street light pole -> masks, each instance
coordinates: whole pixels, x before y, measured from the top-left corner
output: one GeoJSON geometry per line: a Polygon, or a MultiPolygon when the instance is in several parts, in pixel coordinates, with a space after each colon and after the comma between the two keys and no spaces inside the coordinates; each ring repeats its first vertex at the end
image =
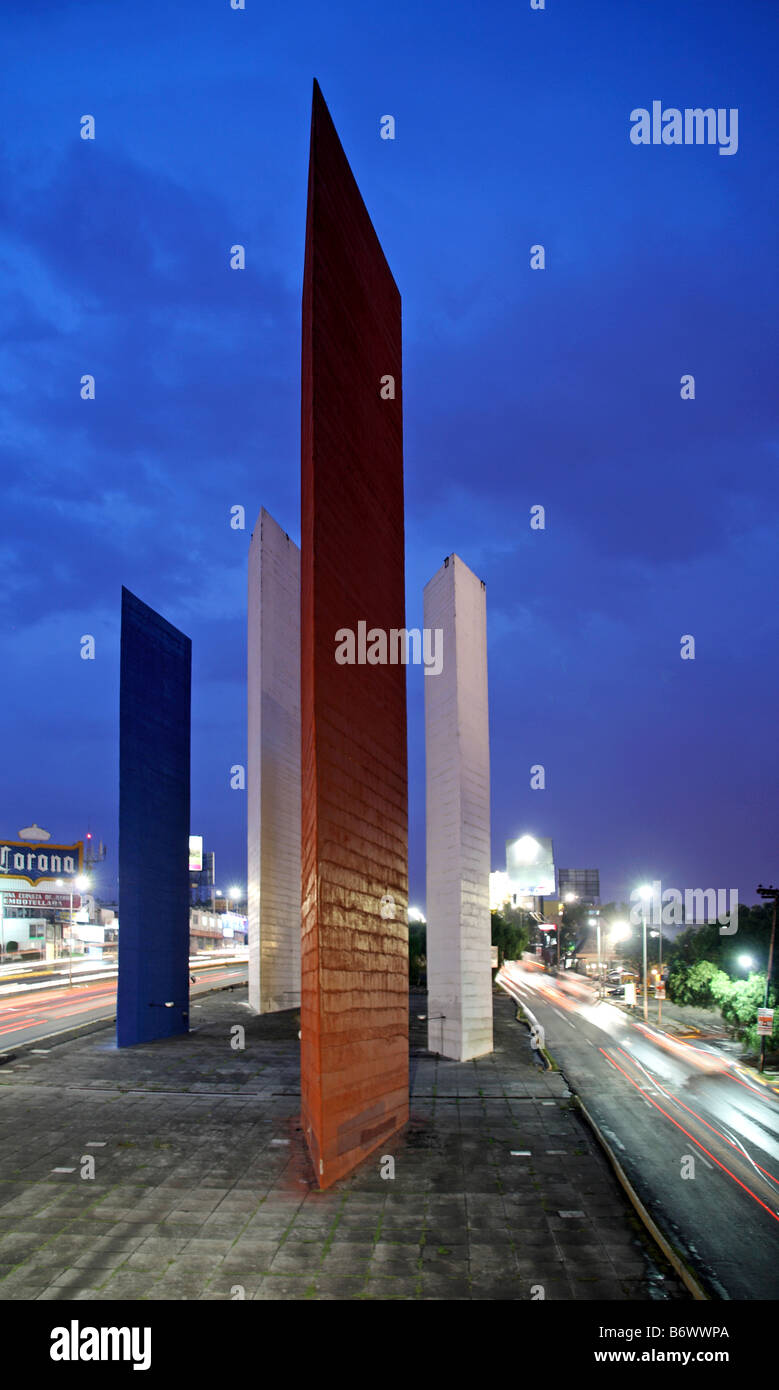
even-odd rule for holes
{"type": "Polygon", "coordinates": [[[664,989],[662,977],[662,924],[659,933],[659,966],[658,983],[660,987],[657,998],[658,1006],[658,1026],[660,1026],[662,1014],[662,996],[664,989]]]}
{"type": "Polygon", "coordinates": [[[648,1024],[648,1002],[647,979],[647,932],[646,901],[642,900],[643,972],[643,1014],[644,1022],[648,1024]]]}
{"type": "Polygon", "coordinates": [[[597,954],[598,960],[597,964],[598,972],[598,1000],[602,1000],[602,973],[601,950],[601,929],[600,916],[596,917],[597,931],[597,954]]]}
{"type": "MultiPolygon", "coordinates": [[[[777,909],[777,900],[779,896],[779,889],[770,886],[766,888],[758,884],[757,892],[764,898],[772,898],[773,902],[772,917],[772,925],[766,974],[766,982],[764,1004],[764,1009],[769,1007],[769,993],[773,964],[777,909]]],[[[759,1069],[760,1073],[764,1072],[765,1054],[765,1034],[761,1034],[759,1069]]]]}

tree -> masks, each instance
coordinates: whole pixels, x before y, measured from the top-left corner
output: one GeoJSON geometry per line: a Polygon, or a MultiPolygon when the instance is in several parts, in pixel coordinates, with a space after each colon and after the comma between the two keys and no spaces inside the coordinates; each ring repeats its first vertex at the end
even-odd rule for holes
{"type": "Polygon", "coordinates": [[[426,923],[409,923],[409,982],[412,987],[423,987],[426,982],[426,923]]]}
{"type": "Polygon", "coordinates": [[[519,960],[528,947],[530,938],[530,929],[526,914],[519,909],[507,906],[501,911],[493,911],[491,915],[491,944],[498,947],[498,962],[501,967],[506,959],[519,960]]]}

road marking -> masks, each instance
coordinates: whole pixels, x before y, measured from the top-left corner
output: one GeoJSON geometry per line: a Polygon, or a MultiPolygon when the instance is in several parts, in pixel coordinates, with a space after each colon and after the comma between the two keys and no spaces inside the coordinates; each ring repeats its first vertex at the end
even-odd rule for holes
{"type": "Polygon", "coordinates": [[[531,1151],[510,1151],[510,1156],[531,1156],[531,1151]]]}
{"type": "Polygon", "coordinates": [[[701,1156],[701,1160],[710,1170],[714,1171],[714,1165],[707,1160],[702,1154],[701,1156]]]}
{"type": "Polygon", "coordinates": [[[51,1049],[36,1048],[31,1049],[31,1053],[41,1055],[48,1055],[51,1049]]]}
{"type": "Polygon", "coordinates": [[[562,1218],[566,1219],[577,1218],[582,1218],[586,1215],[583,1211],[577,1210],[565,1210],[567,1211],[559,1210],[558,1215],[562,1218]]]}
{"type": "Polygon", "coordinates": [[[86,1147],[105,1147],[107,1141],[87,1141],[86,1147]]]}
{"type": "Polygon", "coordinates": [[[56,1167],[50,1171],[54,1173],[71,1173],[75,1171],[75,1167],[56,1167]]]}
{"type": "Polygon", "coordinates": [[[548,1155],[564,1155],[568,1152],[564,1150],[547,1150],[546,1153],[548,1155]]]}

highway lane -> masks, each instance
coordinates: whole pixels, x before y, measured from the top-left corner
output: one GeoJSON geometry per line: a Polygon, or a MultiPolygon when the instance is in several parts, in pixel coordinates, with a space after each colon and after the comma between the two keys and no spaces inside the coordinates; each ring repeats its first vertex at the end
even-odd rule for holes
{"type": "Polygon", "coordinates": [[[629,1017],[608,1002],[596,1003],[594,990],[587,982],[553,977],[514,962],[503,970],[509,991],[530,1008],[545,1031],[545,1044],[604,1134],[642,1201],[668,1239],[680,1250],[714,1297],[730,1299],[767,1299],[779,1296],[779,1098],[728,1058],[701,1042],[683,1041],[629,1017]]]}
{"type": "MultiPolygon", "coordinates": [[[[81,984],[59,985],[44,989],[25,988],[22,984],[16,993],[0,997],[0,1052],[13,1050],[14,1045],[40,1041],[43,1046],[48,1036],[78,1024],[113,1018],[116,1012],[116,977],[81,984]]],[[[247,966],[245,962],[232,962],[208,967],[192,966],[198,982],[190,987],[190,999],[195,998],[218,986],[229,984],[245,984],[247,980],[247,966]]]]}

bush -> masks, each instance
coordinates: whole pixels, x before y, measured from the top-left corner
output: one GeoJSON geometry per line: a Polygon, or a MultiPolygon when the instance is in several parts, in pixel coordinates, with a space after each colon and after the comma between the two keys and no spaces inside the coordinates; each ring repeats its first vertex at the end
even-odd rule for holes
{"type": "Polygon", "coordinates": [[[727,976],[712,961],[700,960],[693,964],[679,961],[673,966],[668,982],[668,994],[671,1001],[684,1005],[712,1006],[715,1002],[713,986],[718,977],[724,982],[729,983],[727,976]]]}

